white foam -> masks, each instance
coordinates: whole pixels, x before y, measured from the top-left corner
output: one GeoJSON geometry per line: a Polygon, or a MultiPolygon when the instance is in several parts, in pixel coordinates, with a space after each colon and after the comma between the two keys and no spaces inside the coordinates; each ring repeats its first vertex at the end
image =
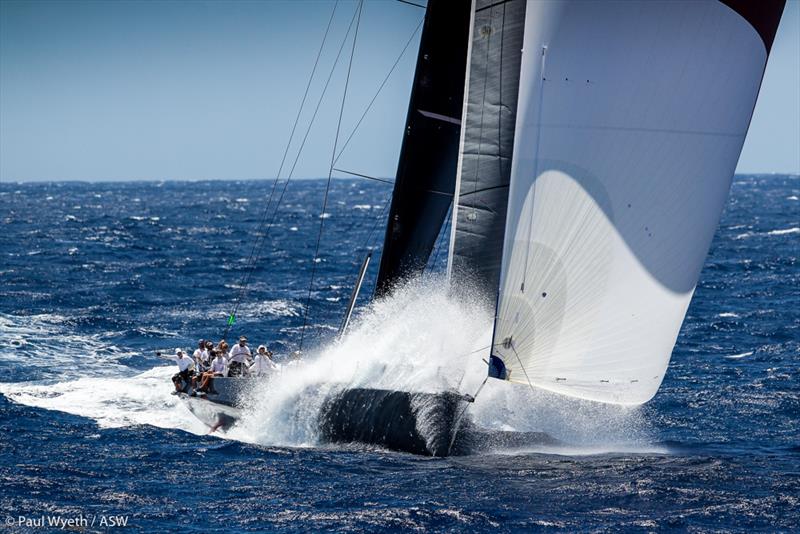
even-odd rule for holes
{"type": "Polygon", "coordinates": [[[175,428],[199,434],[206,434],[209,428],[194,418],[179,398],[170,394],[170,376],[176,371],[171,367],[157,367],[129,378],[89,377],[54,384],[0,383],[0,392],[12,401],[49,410],[56,410],[93,419],[102,427],[108,428],[133,426],[145,424],[163,428],[175,428]]]}
{"type": "Polygon", "coordinates": [[[120,348],[108,343],[99,335],[85,335],[75,334],[70,320],[64,316],[53,314],[42,314],[23,316],[0,314],[0,337],[3,341],[0,356],[4,362],[16,362],[21,366],[29,366],[39,371],[51,372],[53,377],[77,377],[81,374],[102,375],[106,376],[117,374],[127,368],[119,362],[134,355],[134,352],[120,348]]]}
{"type": "Polygon", "coordinates": [[[800,227],[793,227],[791,228],[768,231],[766,235],[776,236],[780,235],[784,235],[800,233],[800,227]]]}
{"type": "Polygon", "coordinates": [[[733,355],[729,355],[725,358],[732,359],[739,359],[744,358],[753,354],[754,354],[754,351],[749,351],[747,352],[733,355]]]}

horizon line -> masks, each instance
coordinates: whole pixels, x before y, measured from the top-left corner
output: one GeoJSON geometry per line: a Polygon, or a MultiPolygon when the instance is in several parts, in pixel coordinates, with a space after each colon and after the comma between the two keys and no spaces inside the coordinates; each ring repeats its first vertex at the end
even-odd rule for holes
{"type": "MultiPolygon", "coordinates": [[[[148,178],[126,179],[48,179],[10,180],[0,179],[0,185],[9,184],[21,185],[34,183],[41,184],[81,183],[90,184],[112,184],[117,183],[121,184],[140,183],[189,183],[212,182],[271,182],[277,179],[273,178],[201,178],[197,179],[189,178],[148,178]]],[[[777,176],[800,177],[800,172],[766,171],[760,172],[736,172],[732,177],[743,176],[777,176]]],[[[355,176],[332,176],[331,179],[338,180],[346,180],[371,182],[371,180],[355,176]]],[[[320,177],[294,177],[287,180],[318,181],[323,181],[329,178],[322,176],[320,177]]],[[[393,177],[375,177],[391,182],[384,185],[391,185],[395,182],[393,177]]],[[[278,182],[285,182],[288,178],[279,178],[278,182]]]]}

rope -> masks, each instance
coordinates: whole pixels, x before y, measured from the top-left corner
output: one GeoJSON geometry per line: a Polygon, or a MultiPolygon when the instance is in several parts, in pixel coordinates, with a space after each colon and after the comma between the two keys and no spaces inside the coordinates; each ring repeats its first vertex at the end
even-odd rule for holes
{"type": "Polygon", "coordinates": [[[312,264],[312,269],[308,293],[305,305],[299,350],[302,351],[307,325],[308,312],[310,305],[311,294],[312,294],[321,239],[324,227],[325,216],[336,155],[342,120],[347,94],[358,33],[361,15],[363,8],[363,0],[359,4],[356,24],[342,99],[337,124],[336,132],[323,203],[320,221],[320,226],[315,248],[315,251],[312,264]]]}
{"type": "Polygon", "coordinates": [[[513,340],[509,345],[512,350],[514,353],[522,369],[528,383],[531,389],[531,390],[535,392],[535,389],[532,384],[527,373],[515,348],[514,347],[513,340]]]}
{"type": "MultiPolygon", "coordinates": [[[[288,140],[282,157],[281,162],[261,217],[256,235],[259,236],[262,230],[268,214],[280,175],[282,171],[297,127],[315,74],[337,9],[339,0],[336,0],[330,17],[310,75],[288,140]]],[[[240,288],[234,303],[233,309],[229,316],[228,323],[224,331],[222,339],[226,338],[233,323],[241,300],[244,295],[244,291],[255,267],[257,259],[255,255],[261,237],[257,237],[247,261],[248,268],[240,281],[240,288]]]]}

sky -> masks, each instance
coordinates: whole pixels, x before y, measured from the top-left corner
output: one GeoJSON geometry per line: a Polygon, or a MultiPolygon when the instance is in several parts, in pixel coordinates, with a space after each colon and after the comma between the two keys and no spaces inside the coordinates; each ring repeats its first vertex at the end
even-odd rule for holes
{"type": "MultiPolygon", "coordinates": [[[[289,174],[313,112],[357,6],[353,0],[340,0],[287,160],[281,169],[281,159],[335,3],[328,1],[224,1],[162,0],[144,1],[0,0],[0,181],[75,180],[145,180],[265,179],[289,174]]],[[[335,167],[373,176],[392,177],[396,170],[424,10],[401,2],[371,0],[363,8],[338,144],[340,148],[409,39],[410,44],[335,167]]],[[[777,33],[750,129],[737,169],[741,173],[767,172],[800,173],[800,0],[789,0],[777,33]]],[[[352,40],[348,40],[292,176],[299,178],[328,176],[352,40]]]]}

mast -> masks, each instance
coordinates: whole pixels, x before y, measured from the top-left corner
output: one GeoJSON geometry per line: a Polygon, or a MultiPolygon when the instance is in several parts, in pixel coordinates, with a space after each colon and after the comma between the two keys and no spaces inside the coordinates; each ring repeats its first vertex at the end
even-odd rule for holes
{"type": "Polygon", "coordinates": [[[451,203],[454,190],[458,153],[471,8],[469,0],[428,0],[403,139],[376,286],[376,295],[386,294],[395,282],[424,269],[451,203]]]}

